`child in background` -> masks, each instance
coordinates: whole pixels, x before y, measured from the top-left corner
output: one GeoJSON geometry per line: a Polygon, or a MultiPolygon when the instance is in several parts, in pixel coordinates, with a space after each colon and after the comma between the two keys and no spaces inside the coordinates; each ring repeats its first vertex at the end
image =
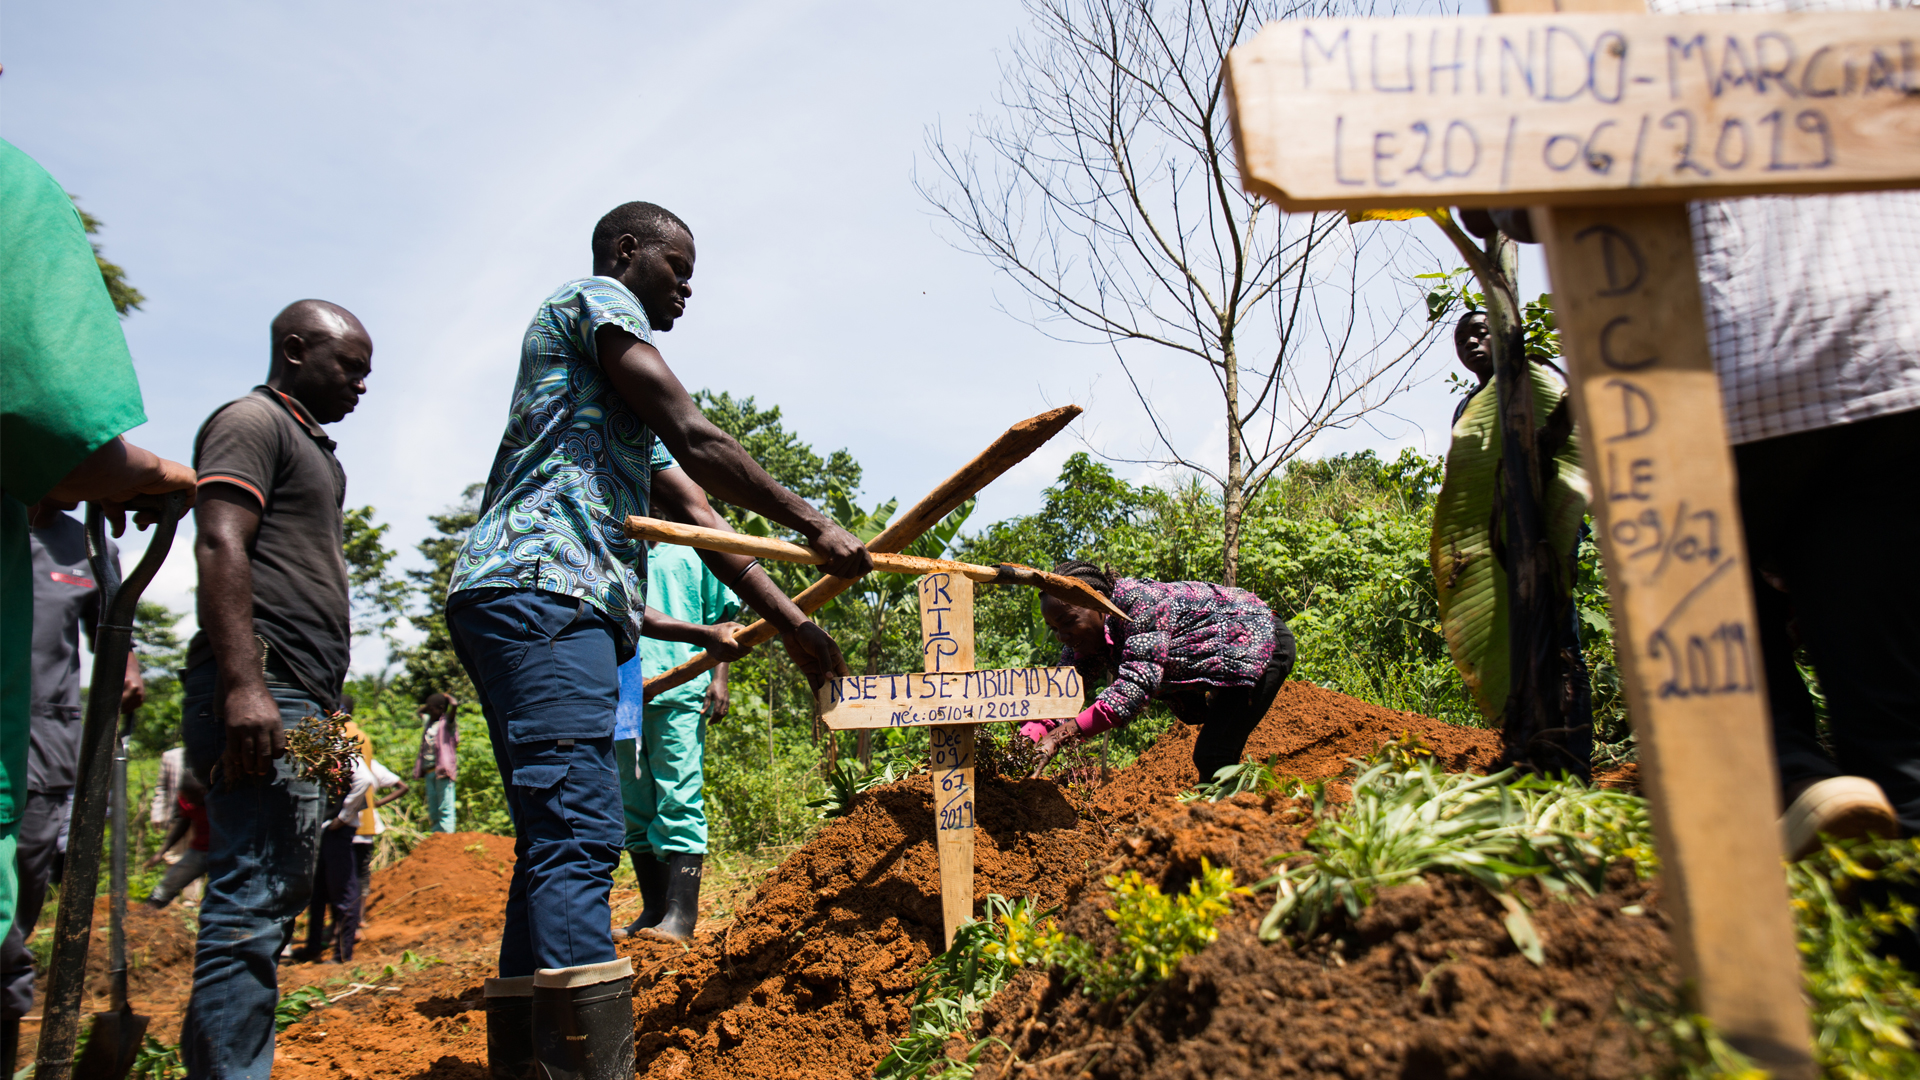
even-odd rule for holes
{"type": "Polygon", "coordinates": [[[1212,781],[1219,770],[1239,762],[1249,736],[1266,713],[1291,670],[1295,656],[1293,637],[1285,623],[1251,592],[1204,582],[1162,582],[1113,576],[1090,563],[1076,560],[1059,563],[1053,572],[1079,579],[1108,597],[1129,616],[1130,622],[1043,597],[1042,618],[1064,646],[1061,663],[1076,666],[1089,688],[1097,678],[1110,671],[1114,679],[1073,722],[1031,721],[1020,728],[1042,751],[1041,769],[1069,742],[1127,724],[1145,710],[1150,699],[1164,699],[1181,722],[1201,727],[1192,756],[1201,782],[1212,781]]]}
{"type": "Polygon", "coordinates": [[[421,715],[426,720],[413,774],[416,779],[424,778],[428,825],[434,831],[449,833],[455,831],[455,781],[458,767],[457,752],[458,732],[456,714],[458,703],[450,694],[434,693],[423,705],[421,715]]]}

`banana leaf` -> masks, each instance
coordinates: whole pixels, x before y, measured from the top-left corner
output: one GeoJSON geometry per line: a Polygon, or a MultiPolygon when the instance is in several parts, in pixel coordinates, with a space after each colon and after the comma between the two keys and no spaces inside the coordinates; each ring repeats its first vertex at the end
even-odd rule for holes
{"type": "MultiPolygon", "coordinates": [[[[1506,571],[1496,556],[1497,541],[1504,541],[1504,518],[1497,501],[1497,471],[1502,452],[1496,388],[1491,382],[1471,402],[1453,430],[1443,486],[1436,502],[1431,552],[1442,625],[1452,659],[1483,715],[1497,724],[1504,710],[1510,683],[1506,571]]],[[[1548,542],[1564,563],[1573,552],[1586,511],[1590,489],[1581,466],[1576,430],[1546,467],[1545,494],[1548,542]]],[[[1538,365],[1530,365],[1537,430],[1563,401],[1567,390],[1538,365]]]]}

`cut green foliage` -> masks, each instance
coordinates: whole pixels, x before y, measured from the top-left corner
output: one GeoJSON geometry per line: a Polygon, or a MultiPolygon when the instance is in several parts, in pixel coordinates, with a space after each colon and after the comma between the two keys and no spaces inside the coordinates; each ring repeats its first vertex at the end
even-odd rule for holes
{"type": "Polygon", "coordinates": [[[862,772],[857,761],[850,759],[841,759],[828,774],[828,792],[820,798],[806,802],[805,806],[818,810],[823,817],[831,818],[843,816],[850,813],[859,794],[901,778],[907,774],[906,770],[896,772],[895,762],[885,761],[881,767],[869,772],[862,772]]]}
{"type": "Polygon", "coordinates": [[[185,1076],[187,1071],[181,1059],[178,1045],[165,1043],[148,1034],[136,1055],[128,1076],[134,1080],[179,1080],[185,1076]]]}
{"type": "Polygon", "coordinates": [[[329,996],[317,986],[304,986],[291,991],[281,996],[274,1012],[276,1032],[283,1032],[288,1026],[299,1021],[314,1009],[327,1004],[329,996]]]}
{"type": "Polygon", "coordinates": [[[1278,754],[1267,762],[1247,761],[1224,767],[1217,771],[1213,779],[1176,796],[1177,800],[1184,803],[1199,801],[1216,802],[1244,793],[1263,794],[1267,792],[1294,789],[1305,790],[1305,785],[1296,777],[1281,777],[1276,770],[1278,754]]]}
{"type": "Polygon", "coordinates": [[[1030,900],[1010,901],[996,894],[985,898],[986,919],[967,922],[956,931],[953,945],[927,965],[910,1012],[909,1030],[875,1067],[875,1080],[956,1080],[972,1076],[972,1066],[991,1041],[972,1043],[961,1059],[949,1058],[947,1048],[953,1040],[971,1041],[972,1020],[1022,965],[1050,957],[1059,937],[1057,931],[1036,930],[1037,916],[1030,900]]]}
{"type": "Polygon", "coordinates": [[[1920,840],[1829,843],[1822,852],[1789,866],[1788,874],[1799,945],[1804,958],[1805,991],[1811,1004],[1817,1055],[1828,1076],[1841,1080],[1920,1075],[1920,984],[1898,962],[1876,954],[1876,939],[1913,933],[1919,913],[1912,902],[1888,890],[1920,886],[1920,840]]]}
{"type": "Polygon", "coordinates": [[[1279,894],[1259,930],[1263,939],[1276,940],[1289,928],[1309,934],[1337,910],[1355,919],[1383,888],[1413,882],[1429,871],[1453,871],[1473,877],[1507,906],[1507,926],[1516,943],[1536,964],[1543,960],[1526,908],[1511,891],[1515,883],[1531,877],[1553,892],[1599,892],[1608,863],[1622,856],[1633,858],[1644,874],[1653,869],[1651,831],[1643,799],[1587,786],[1575,780],[1545,780],[1508,770],[1489,776],[1448,773],[1429,757],[1413,760],[1402,750],[1367,766],[1354,781],[1350,806],[1324,818],[1308,837],[1309,861],[1282,870],[1255,888],[1275,887],[1279,894]]]}
{"type": "Polygon", "coordinates": [[[1771,1074],[1727,1043],[1709,1019],[1680,1005],[1678,994],[1638,987],[1633,1000],[1623,996],[1617,1000],[1623,1016],[1653,1045],[1666,1049],[1671,1061],[1656,1074],[1663,1080],[1769,1080],[1771,1074]]]}
{"type": "Polygon", "coordinates": [[[1181,960],[1211,944],[1219,936],[1215,923],[1230,910],[1231,896],[1250,892],[1234,886],[1232,868],[1214,868],[1203,857],[1201,871],[1184,893],[1167,895],[1136,871],[1105,879],[1115,903],[1105,914],[1116,926],[1118,944],[1110,956],[1101,957],[1092,942],[1062,933],[1050,913],[1037,911],[1030,900],[1009,901],[995,894],[986,899],[987,918],[967,923],[956,931],[953,946],[929,963],[910,1015],[909,1030],[876,1066],[875,1080],[955,1080],[973,1075],[971,1069],[992,1039],[971,1043],[973,1018],[1023,965],[1059,966],[1090,997],[1111,1003],[1165,981],[1181,960]],[[960,1058],[948,1056],[955,1039],[968,1044],[960,1058]]]}
{"type": "Polygon", "coordinates": [[[1075,937],[1063,940],[1060,961],[1081,980],[1084,993],[1103,1001],[1118,1000],[1167,979],[1181,960],[1213,943],[1219,935],[1215,923],[1230,911],[1232,895],[1250,895],[1251,890],[1234,886],[1232,867],[1215,868],[1203,857],[1200,872],[1190,883],[1187,892],[1168,896],[1136,870],[1106,880],[1113,892],[1114,906],[1105,913],[1116,926],[1118,949],[1106,958],[1093,958],[1089,944],[1075,937]]]}

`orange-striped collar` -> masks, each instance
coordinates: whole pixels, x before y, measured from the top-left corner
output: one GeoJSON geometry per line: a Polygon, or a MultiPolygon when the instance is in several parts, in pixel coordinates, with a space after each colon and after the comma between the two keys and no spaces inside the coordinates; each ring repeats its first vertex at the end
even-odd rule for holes
{"type": "Polygon", "coordinates": [[[331,447],[333,444],[322,427],[301,402],[295,398],[266,384],[255,386],[256,391],[262,391],[282,404],[308,431],[314,438],[324,441],[331,447]]]}

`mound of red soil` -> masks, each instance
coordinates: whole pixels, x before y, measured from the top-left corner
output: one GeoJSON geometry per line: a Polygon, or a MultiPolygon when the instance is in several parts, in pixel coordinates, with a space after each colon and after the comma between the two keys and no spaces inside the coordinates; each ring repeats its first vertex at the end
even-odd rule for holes
{"type": "MultiPolygon", "coordinates": [[[[904,1029],[918,972],[942,945],[942,915],[932,796],[923,774],[871,792],[774,871],[731,926],[686,948],[636,941],[627,950],[636,960],[638,1063],[640,1075],[659,1078],[740,1077],[841,1078],[866,1073],[904,1029]]],[[[1065,901],[1104,847],[1099,833],[1051,782],[981,780],[976,798],[975,895],[1031,896],[1053,905],[1065,901]]]]}
{"type": "MultiPolygon", "coordinates": [[[[195,934],[177,911],[153,909],[135,900],[129,904],[125,928],[129,991],[134,996],[153,986],[167,982],[172,970],[183,963],[190,967],[195,947],[195,934]]],[[[95,902],[95,928],[89,942],[87,965],[87,993],[103,997],[109,993],[109,899],[102,895],[95,902]]],[[[48,984],[44,971],[37,987],[43,994],[48,984]]]]}
{"type": "MultiPolygon", "coordinates": [[[[1006,1044],[987,1050],[976,1076],[1212,1078],[1229,1077],[1637,1077],[1663,1060],[1622,1017],[1615,999],[1643,985],[1672,986],[1677,978],[1653,891],[1622,864],[1601,897],[1572,904],[1534,892],[1528,895],[1547,960],[1538,968],[1518,953],[1502,921],[1504,910],[1475,883],[1446,876],[1389,890],[1354,923],[1342,918],[1305,944],[1263,943],[1255,932],[1272,894],[1238,898],[1217,942],[1182,963],[1174,976],[1140,1001],[1101,1006],[1044,972],[1024,972],[988,1006],[975,1037],[992,1034],[1006,1044]]],[[[1161,805],[1115,843],[1110,873],[1134,868],[1169,892],[1183,890],[1202,863],[1232,867],[1243,886],[1267,876],[1271,856],[1298,849],[1305,811],[1280,800],[1243,795],[1222,804],[1161,805]]],[[[1063,928],[1099,944],[1114,940],[1103,887],[1087,890],[1062,917],[1063,928]]]]}
{"type": "Polygon", "coordinates": [[[441,942],[463,943],[487,939],[497,944],[504,921],[505,901],[514,863],[513,839],[481,833],[436,833],[427,837],[402,861],[373,875],[359,947],[386,954],[431,948],[441,942]]]}
{"type": "MultiPolygon", "coordinates": [[[[1607,1077],[1632,1043],[1610,995],[1632,979],[1670,980],[1658,920],[1620,915],[1621,904],[1650,902],[1638,884],[1576,907],[1543,900],[1536,917],[1550,960],[1538,970],[1514,952],[1496,907],[1472,886],[1438,880],[1395,893],[1360,921],[1295,948],[1259,943],[1252,931],[1272,894],[1238,900],[1217,944],[1185,963],[1129,1024],[1041,974],[1027,973],[991,1005],[980,1026],[1011,1043],[1018,1062],[995,1050],[982,1076],[1095,1075],[1587,1075],[1588,1053],[1607,1077]]],[[[703,922],[690,946],[635,940],[620,947],[635,961],[638,1071],[649,1078],[864,1076],[906,1028],[914,984],[942,938],[932,799],[925,773],[866,794],[771,874],[731,921],[703,922]]],[[[359,955],[352,964],[284,965],[280,986],[319,985],[340,998],[282,1034],[275,1080],[485,1080],[485,1022],[479,984],[492,970],[513,856],[511,840],[476,833],[430,836],[403,862],[374,874],[359,955]]],[[[1079,803],[1055,783],[982,778],[976,803],[975,896],[1033,897],[1090,940],[1105,941],[1104,877],[1134,867],[1173,891],[1207,860],[1235,868],[1243,885],[1267,875],[1269,857],[1299,849],[1308,815],[1294,802],[1269,795],[1181,807],[1169,797],[1194,785],[1191,729],[1177,725],[1134,764],[1079,803]]],[[[1412,732],[1453,768],[1488,768],[1498,755],[1498,735],[1381,709],[1299,682],[1288,684],[1248,744],[1248,755],[1308,781],[1335,777],[1383,742],[1412,732]]],[[[140,1002],[163,1038],[174,1038],[191,974],[191,940],[182,925],[154,930],[140,1002]]],[[[615,891],[616,923],[630,917],[630,891],[615,891]]]]}
{"type": "MultiPolygon", "coordinates": [[[[1387,710],[1299,680],[1285,683],[1265,718],[1250,736],[1244,756],[1247,760],[1273,761],[1278,774],[1310,781],[1336,777],[1348,770],[1352,760],[1370,754],[1383,743],[1406,734],[1415,735],[1450,771],[1488,770],[1500,756],[1501,742],[1498,732],[1457,726],[1413,713],[1387,710]]],[[[1094,803],[1102,812],[1119,813],[1136,810],[1161,797],[1189,789],[1199,780],[1192,758],[1197,729],[1176,722],[1157,742],[1095,795],[1094,803]]]]}

